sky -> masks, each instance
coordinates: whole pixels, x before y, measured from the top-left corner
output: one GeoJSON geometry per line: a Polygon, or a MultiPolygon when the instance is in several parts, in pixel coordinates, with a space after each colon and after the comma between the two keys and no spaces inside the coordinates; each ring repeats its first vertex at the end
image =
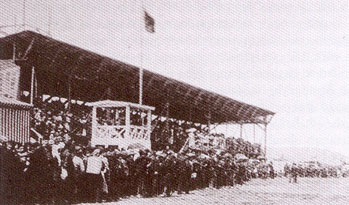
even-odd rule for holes
{"type": "MultiPolygon", "coordinates": [[[[172,0],[143,0],[143,6],[155,21],[155,34],[147,33],[144,28],[142,0],[95,1],[79,0],[26,0],[25,23],[46,33],[50,31],[52,37],[94,52],[144,68],[157,73],[254,105],[270,110],[276,113],[268,127],[267,146],[284,147],[316,147],[344,154],[349,156],[349,14],[348,0],[286,0],[282,1],[276,0],[202,0],[198,1],[172,0]]],[[[22,24],[24,14],[22,1],[0,0],[0,25],[22,24]]],[[[251,140],[251,126],[244,128],[245,136],[251,140]]],[[[234,128],[227,130],[238,136],[239,131],[234,128]]],[[[9,28],[4,32],[13,32],[14,28],[9,28]]]]}

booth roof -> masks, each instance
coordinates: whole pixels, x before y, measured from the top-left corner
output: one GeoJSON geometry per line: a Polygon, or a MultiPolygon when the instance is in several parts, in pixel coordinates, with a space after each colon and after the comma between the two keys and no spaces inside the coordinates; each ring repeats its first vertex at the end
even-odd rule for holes
{"type": "MultiPolygon", "coordinates": [[[[36,70],[36,74],[38,89],[41,93],[68,98],[69,94],[73,100],[74,99],[91,102],[108,99],[113,100],[138,103],[139,81],[139,68],[77,47],[42,35],[31,31],[24,31],[0,39],[0,59],[8,59],[12,58],[14,45],[16,45],[16,56],[25,56],[25,60],[18,60],[15,62],[22,67],[21,75],[27,76],[20,79],[25,79],[30,82],[30,67],[34,66],[36,70]]],[[[206,124],[209,120],[212,123],[225,123],[229,122],[240,123],[268,123],[274,114],[273,112],[254,106],[211,92],[202,89],[146,70],[144,70],[143,81],[143,104],[155,107],[155,114],[164,116],[167,112],[166,109],[168,108],[169,117],[176,119],[202,123],[206,124]]],[[[27,88],[31,84],[25,81],[23,87],[27,88]]]]}
{"type": "Polygon", "coordinates": [[[102,100],[104,101],[90,102],[86,103],[85,105],[93,107],[124,107],[129,106],[135,108],[146,110],[155,110],[155,108],[150,106],[142,105],[134,103],[120,101],[102,100]]]}

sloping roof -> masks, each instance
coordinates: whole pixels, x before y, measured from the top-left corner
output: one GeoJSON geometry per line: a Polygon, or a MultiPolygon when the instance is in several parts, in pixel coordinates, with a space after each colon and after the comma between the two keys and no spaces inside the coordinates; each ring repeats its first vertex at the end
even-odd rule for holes
{"type": "MultiPolygon", "coordinates": [[[[0,39],[0,49],[5,52],[0,53],[0,58],[5,59],[13,58],[13,46],[15,42],[17,56],[26,52],[29,46],[34,39],[33,45],[28,52],[26,64],[21,64],[22,69],[21,73],[30,76],[30,66],[35,66],[38,82],[40,92],[52,95],[66,97],[71,94],[72,98],[90,102],[106,99],[138,103],[138,90],[139,68],[77,47],[42,35],[31,31],[25,31],[20,33],[14,34],[0,39]],[[69,91],[69,82],[71,82],[71,91],[69,91]]],[[[267,118],[273,116],[273,112],[226,97],[149,71],[144,69],[143,96],[143,104],[156,107],[155,114],[161,115],[168,102],[169,104],[169,116],[177,119],[203,123],[207,123],[209,117],[211,123],[236,122],[246,123],[253,122],[268,123],[267,118]]],[[[22,79],[30,79],[30,77],[25,77],[22,79]]]]}
{"type": "Polygon", "coordinates": [[[28,103],[22,102],[15,99],[8,98],[2,97],[0,95],[0,105],[10,107],[15,107],[26,108],[30,108],[34,105],[32,105],[28,103]]]}

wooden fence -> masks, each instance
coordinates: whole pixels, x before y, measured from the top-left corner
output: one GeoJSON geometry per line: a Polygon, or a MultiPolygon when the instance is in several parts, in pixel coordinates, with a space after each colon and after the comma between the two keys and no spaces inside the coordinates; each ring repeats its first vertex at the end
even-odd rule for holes
{"type": "Polygon", "coordinates": [[[21,143],[25,143],[29,142],[30,138],[31,116],[31,110],[32,106],[26,103],[20,102],[10,99],[6,99],[0,98],[0,136],[7,139],[7,141],[13,141],[21,143]]]}

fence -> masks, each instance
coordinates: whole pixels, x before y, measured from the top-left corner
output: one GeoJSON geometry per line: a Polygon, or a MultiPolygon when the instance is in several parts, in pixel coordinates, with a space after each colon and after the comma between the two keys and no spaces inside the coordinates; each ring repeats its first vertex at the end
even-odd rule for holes
{"type": "Polygon", "coordinates": [[[30,141],[31,111],[32,105],[11,99],[5,98],[0,98],[0,136],[8,141],[13,141],[21,143],[26,143],[30,141]]]}

